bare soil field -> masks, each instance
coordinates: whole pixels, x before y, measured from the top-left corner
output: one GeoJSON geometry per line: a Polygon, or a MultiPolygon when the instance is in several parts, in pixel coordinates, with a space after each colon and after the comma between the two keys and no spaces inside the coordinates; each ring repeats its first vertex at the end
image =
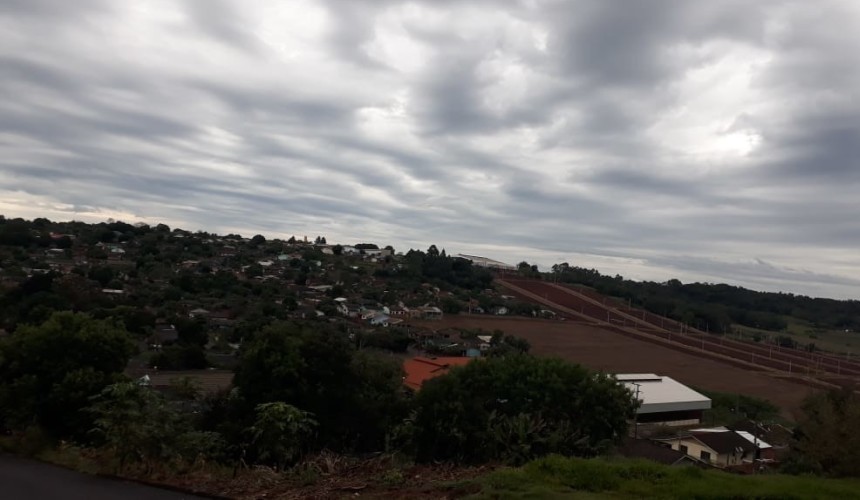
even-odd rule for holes
{"type": "Polygon", "coordinates": [[[800,405],[805,398],[816,389],[777,378],[765,372],[748,371],[735,366],[696,356],[632,338],[596,327],[571,321],[541,320],[462,315],[445,317],[442,321],[428,322],[423,325],[435,329],[449,327],[492,330],[500,329],[506,333],[527,339],[532,344],[532,352],[537,355],[555,356],[581,364],[591,369],[617,373],[654,373],[671,376],[683,383],[708,390],[743,394],[768,400],[781,408],[785,417],[795,420],[800,416],[800,405]]]}
{"type": "Polygon", "coordinates": [[[590,290],[584,293],[582,289],[534,280],[509,280],[498,282],[506,287],[512,287],[515,294],[524,293],[532,297],[525,296],[526,300],[536,301],[561,312],[570,319],[581,318],[606,329],[622,327],[628,328],[681,345],[701,349],[703,357],[716,358],[705,353],[725,356],[748,364],[808,377],[816,377],[823,381],[844,378],[847,385],[855,385],[857,381],[850,378],[860,376],[860,364],[823,353],[813,353],[736,340],[703,332],[637,309],[613,307],[615,300],[607,297],[600,298],[599,294],[590,290]]]}

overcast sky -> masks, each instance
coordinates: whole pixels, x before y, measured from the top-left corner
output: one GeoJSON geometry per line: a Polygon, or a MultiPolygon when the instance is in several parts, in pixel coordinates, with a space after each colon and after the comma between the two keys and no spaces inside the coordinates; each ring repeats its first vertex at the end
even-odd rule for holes
{"type": "Polygon", "coordinates": [[[394,1],[64,0],[0,0],[0,214],[33,218],[163,222],[188,229],[274,236],[327,236],[329,242],[393,244],[399,251],[437,244],[451,252],[479,254],[514,263],[525,259],[545,267],[563,261],[637,279],[725,282],[761,289],[860,299],[860,1],[742,1],[394,1]]]}

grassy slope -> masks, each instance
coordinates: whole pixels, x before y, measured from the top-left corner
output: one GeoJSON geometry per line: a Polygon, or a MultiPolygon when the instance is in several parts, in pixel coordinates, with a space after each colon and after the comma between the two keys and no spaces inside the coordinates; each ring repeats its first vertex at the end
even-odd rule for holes
{"type": "Polygon", "coordinates": [[[736,330],[740,331],[745,340],[752,340],[753,336],[757,333],[765,337],[774,337],[785,335],[790,337],[800,344],[805,345],[811,342],[815,343],[818,348],[838,354],[852,353],[852,358],[856,358],[860,353],[860,332],[846,332],[839,330],[817,328],[810,324],[792,317],[785,317],[788,324],[787,330],[783,332],[773,332],[740,325],[732,325],[736,330]]]}
{"type": "Polygon", "coordinates": [[[742,476],[691,467],[668,467],[645,461],[613,460],[598,459],[586,460],[550,456],[530,463],[519,469],[502,469],[476,480],[481,490],[468,497],[477,499],[522,498],[630,499],[828,499],[837,498],[841,500],[860,499],[860,480],[843,480],[781,475],[742,476]]]}

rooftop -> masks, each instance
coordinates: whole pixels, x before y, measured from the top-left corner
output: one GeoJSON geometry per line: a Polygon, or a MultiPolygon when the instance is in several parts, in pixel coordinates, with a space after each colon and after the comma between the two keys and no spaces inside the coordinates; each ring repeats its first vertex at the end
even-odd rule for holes
{"type": "Polygon", "coordinates": [[[751,433],[744,431],[734,431],[734,432],[750,442],[760,449],[764,449],[773,448],[770,444],[758,438],[751,433]]]}
{"type": "Polygon", "coordinates": [[[446,374],[453,366],[463,366],[469,363],[472,358],[464,357],[437,357],[431,358],[418,357],[405,361],[403,366],[406,376],[404,380],[404,384],[411,389],[416,390],[420,389],[424,382],[433,378],[446,374]]]}
{"type": "Polygon", "coordinates": [[[471,261],[475,266],[510,270],[515,270],[516,266],[508,264],[492,259],[484,257],[464,254],[458,254],[456,257],[465,259],[471,261]]]}
{"type": "Polygon", "coordinates": [[[618,454],[628,458],[641,458],[661,463],[665,465],[674,465],[680,463],[696,463],[699,461],[694,458],[689,456],[685,453],[668,447],[659,445],[651,441],[642,439],[634,439],[628,437],[623,440],[622,445],[617,448],[618,454]]]}
{"type": "Polygon", "coordinates": [[[638,398],[642,403],[637,413],[641,414],[678,411],[703,410],[711,408],[711,400],[703,395],[678,382],[670,377],[647,373],[641,374],[618,374],[614,376],[618,380],[636,395],[638,389],[638,398]]]}
{"type": "Polygon", "coordinates": [[[749,441],[735,432],[727,431],[722,432],[697,432],[691,433],[692,437],[719,453],[732,453],[742,451],[745,453],[755,451],[755,446],[749,441]]]}

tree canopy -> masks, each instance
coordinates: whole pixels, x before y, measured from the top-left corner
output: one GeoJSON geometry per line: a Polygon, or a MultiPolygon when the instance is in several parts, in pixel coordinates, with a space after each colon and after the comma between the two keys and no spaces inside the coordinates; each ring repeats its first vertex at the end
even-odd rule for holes
{"type": "Polygon", "coordinates": [[[247,404],[253,407],[263,403],[282,402],[312,414],[318,425],[319,445],[340,449],[377,449],[383,442],[388,425],[402,416],[405,410],[401,396],[402,373],[399,363],[362,355],[357,355],[345,334],[325,326],[278,322],[262,329],[247,345],[235,374],[234,382],[247,404]]]}
{"type": "Polygon", "coordinates": [[[68,312],[54,313],[45,323],[38,326],[24,325],[0,344],[0,416],[7,426],[18,429],[34,422],[56,437],[78,437],[90,427],[84,423],[90,419],[80,410],[88,405],[88,398],[119,378],[135,348],[123,325],[105,320],[96,320],[87,315],[68,312]]]}
{"type": "Polygon", "coordinates": [[[500,460],[519,462],[550,453],[592,456],[605,449],[623,436],[635,408],[631,393],[609,376],[591,372],[582,367],[557,359],[535,358],[523,354],[476,361],[425,383],[415,400],[414,441],[418,458],[424,460],[463,460],[477,462],[500,460]]]}
{"type": "Polygon", "coordinates": [[[860,477],[860,435],[857,431],[860,426],[860,395],[848,389],[816,394],[808,398],[804,403],[803,409],[805,415],[795,430],[792,458],[789,462],[789,469],[798,472],[822,473],[834,476],[843,476],[860,477]]]}
{"type": "Polygon", "coordinates": [[[663,283],[628,280],[619,275],[613,276],[603,275],[596,270],[573,266],[565,262],[552,266],[552,271],[544,276],[549,279],[589,286],[604,294],[630,300],[635,304],[656,314],[670,317],[704,330],[721,333],[735,323],[751,327],[774,331],[784,330],[787,326],[786,316],[792,316],[820,327],[858,330],[860,326],[860,301],[815,298],[787,293],[760,292],[726,284],[696,283],[684,283],[674,278],[663,283]]]}

